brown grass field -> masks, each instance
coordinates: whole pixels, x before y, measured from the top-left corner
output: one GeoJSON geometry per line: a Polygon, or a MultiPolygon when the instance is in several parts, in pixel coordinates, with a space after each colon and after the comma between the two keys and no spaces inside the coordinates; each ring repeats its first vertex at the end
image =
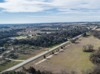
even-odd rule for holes
{"type": "Polygon", "coordinates": [[[100,31],[100,28],[98,28],[95,30],[100,31]]]}
{"type": "Polygon", "coordinates": [[[69,72],[74,71],[78,73],[79,74],[83,73],[81,72],[83,71],[87,71],[85,70],[91,69],[93,68],[93,64],[89,61],[89,57],[91,53],[87,52],[83,52],[82,49],[84,45],[91,44],[93,45],[95,50],[97,50],[97,49],[100,45],[100,40],[96,38],[92,37],[94,36],[90,36],[85,38],[83,37],[79,38],[75,44],[70,44],[70,46],[66,47],[66,49],[62,52],[58,53],[60,54],[55,55],[51,58],[42,63],[38,65],[34,66],[34,62],[32,62],[24,66],[28,68],[29,66],[33,66],[37,69],[42,70],[40,71],[45,70],[50,71],[56,74],[58,74],[56,73],[60,74],[60,72],[64,71],[69,72]]]}

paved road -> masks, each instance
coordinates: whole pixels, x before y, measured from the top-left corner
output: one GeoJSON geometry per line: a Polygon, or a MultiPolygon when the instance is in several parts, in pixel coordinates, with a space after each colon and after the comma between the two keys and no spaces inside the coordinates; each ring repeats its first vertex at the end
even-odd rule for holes
{"type": "MultiPolygon", "coordinates": [[[[57,50],[55,49],[59,48],[64,45],[70,42],[68,41],[65,42],[59,45],[54,48],[53,48],[48,51],[46,51],[36,56],[24,61],[24,62],[21,63],[10,68],[2,72],[13,70],[17,69],[30,62],[37,59],[42,56],[53,51],[53,50],[57,50]]],[[[71,39],[75,39],[78,38],[82,36],[82,35],[83,34],[79,35],[71,39]]],[[[92,29],[93,30],[94,30],[98,27],[97,26],[92,29]]]]}
{"type": "MultiPolygon", "coordinates": [[[[48,52],[52,52],[52,51],[57,49],[58,48],[59,48],[64,45],[70,42],[68,41],[65,42],[59,45],[54,48],[53,48],[48,51],[46,51],[36,56],[24,61],[24,62],[21,63],[10,68],[4,71],[4,72],[7,71],[18,69],[20,67],[34,60],[35,60],[40,57],[44,55],[50,53],[48,52]]],[[[77,36],[73,38],[71,39],[74,39],[79,38],[82,34],[77,36]]]]}
{"type": "MultiPolygon", "coordinates": [[[[61,52],[61,51],[65,51],[63,49],[59,50],[58,52],[56,52],[53,54],[49,56],[44,59],[39,61],[40,62],[35,63],[35,65],[37,65],[43,62],[57,54],[61,52]]],[[[70,46],[71,45],[67,45],[66,47],[70,46]]]]}
{"type": "MultiPolygon", "coordinates": [[[[43,62],[52,57],[53,57],[53,54],[40,61],[34,64],[37,65],[43,62]]],[[[74,37],[73,39],[79,38],[81,35],[74,37]]],[[[61,51],[54,53],[57,54],[59,53],[64,50],[59,50],[61,51]]],[[[92,29],[93,30],[94,30],[98,27],[97,26],[92,29]]],[[[67,47],[69,46],[71,45],[67,45],[67,47]]]]}

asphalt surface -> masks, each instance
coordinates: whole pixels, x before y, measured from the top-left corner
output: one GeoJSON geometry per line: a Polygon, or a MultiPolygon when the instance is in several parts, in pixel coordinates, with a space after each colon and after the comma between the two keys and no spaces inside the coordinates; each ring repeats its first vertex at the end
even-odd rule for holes
{"type": "MultiPolygon", "coordinates": [[[[10,68],[2,72],[9,71],[17,69],[26,64],[37,59],[42,56],[47,54],[53,51],[54,50],[55,50],[63,46],[68,43],[70,42],[68,41],[65,42],[57,46],[56,47],[42,53],[36,56],[24,61],[24,62],[21,63],[10,68]]],[[[82,34],[77,36],[73,38],[71,39],[74,39],[79,38],[82,34]]]]}

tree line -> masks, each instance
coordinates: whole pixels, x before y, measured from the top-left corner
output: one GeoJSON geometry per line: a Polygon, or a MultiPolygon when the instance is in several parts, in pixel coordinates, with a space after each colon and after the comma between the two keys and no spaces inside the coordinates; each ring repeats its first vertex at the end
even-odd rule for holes
{"type": "Polygon", "coordinates": [[[29,39],[25,39],[15,40],[11,43],[13,44],[27,44],[35,46],[48,47],[58,44],[59,44],[66,41],[70,38],[74,37],[87,31],[89,30],[85,27],[76,27],[72,28],[71,26],[71,28],[64,30],[58,31],[54,33],[46,34],[42,34],[44,35],[38,36],[38,37],[34,39],[34,38],[29,39]]]}
{"type": "Polygon", "coordinates": [[[21,29],[13,29],[9,31],[1,31],[0,34],[0,46],[2,46],[6,43],[7,43],[8,40],[9,42],[9,37],[11,37],[18,36],[17,32],[23,30],[21,29]]]}
{"type": "Polygon", "coordinates": [[[99,39],[100,39],[100,31],[98,31],[94,30],[96,31],[91,31],[91,32],[93,35],[95,37],[99,39]]]}

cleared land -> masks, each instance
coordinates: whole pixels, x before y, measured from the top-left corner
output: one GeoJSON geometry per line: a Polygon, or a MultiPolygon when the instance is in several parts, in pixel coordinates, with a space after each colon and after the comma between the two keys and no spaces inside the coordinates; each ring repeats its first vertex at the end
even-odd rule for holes
{"type": "Polygon", "coordinates": [[[97,29],[95,30],[100,31],[100,28],[97,28],[99,29],[97,29]]]}
{"type": "MultiPolygon", "coordinates": [[[[37,50],[32,50],[30,49],[31,52],[27,53],[29,54],[24,54],[18,53],[17,56],[18,54],[18,58],[14,60],[26,60],[35,56],[45,51],[49,50],[49,48],[42,48],[37,50]]],[[[3,71],[7,69],[20,63],[22,62],[19,62],[15,61],[17,62],[13,61],[7,61],[9,62],[4,62],[4,64],[0,64],[0,71],[3,71]]],[[[28,48],[27,50],[29,50],[28,48]]]]}
{"type": "MultiPolygon", "coordinates": [[[[97,49],[100,45],[98,44],[100,44],[100,40],[96,38],[92,37],[94,36],[90,36],[85,38],[81,37],[75,44],[70,44],[70,46],[66,48],[67,49],[63,51],[65,52],[58,53],[60,54],[54,56],[46,61],[38,65],[36,65],[34,66],[34,62],[28,63],[30,64],[25,65],[26,68],[28,68],[28,67],[33,65],[35,68],[40,70],[44,70],[51,71],[55,73],[60,73],[61,71],[65,71],[69,72],[71,71],[75,71],[80,74],[81,74],[82,71],[87,71],[85,70],[91,69],[93,68],[93,64],[89,61],[89,57],[91,53],[83,52],[82,49],[84,45],[90,44],[94,45],[94,49],[97,50],[97,49]]],[[[18,70],[20,70],[19,68],[18,70]]]]}
{"type": "Polygon", "coordinates": [[[44,48],[44,51],[43,49],[39,50],[35,50],[31,52],[30,52],[27,54],[19,54],[18,58],[16,59],[19,60],[26,60],[35,56],[49,49],[44,48]]]}
{"type": "Polygon", "coordinates": [[[0,71],[2,71],[11,67],[18,64],[19,63],[21,62],[16,62],[12,61],[4,64],[0,64],[0,71]]]}
{"type": "Polygon", "coordinates": [[[14,38],[17,39],[26,39],[28,37],[26,36],[19,36],[15,37],[11,37],[14,39],[14,38]]]}

